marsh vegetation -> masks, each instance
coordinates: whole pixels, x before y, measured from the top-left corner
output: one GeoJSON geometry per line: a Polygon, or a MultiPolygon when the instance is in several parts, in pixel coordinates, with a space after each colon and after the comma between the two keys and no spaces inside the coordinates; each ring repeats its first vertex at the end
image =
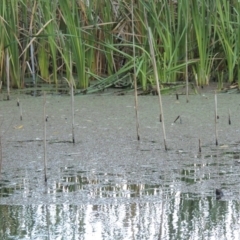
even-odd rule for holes
{"type": "Polygon", "coordinates": [[[198,85],[205,85],[214,80],[219,82],[219,88],[224,81],[239,84],[240,78],[239,56],[240,28],[240,3],[236,0],[204,0],[177,1],[171,0],[130,1],[126,0],[59,1],[33,0],[2,0],[0,10],[0,78],[4,85],[7,81],[7,74],[5,70],[9,63],[10,87],[24,88],[29,77],[34,83],[41,82],[58,85],[63,76],[70,80],[72,74],[75,80],[73,86],[91,92],[106,88],[113,85],[120,86],[131,86],[134,66],[137,79],[140,86],[145,90],[151,85],[155,85],[155,81],[148,42],[148,26],[152,31],[154,48],[158,73],[161,84],[181,81],[185,82],[186,78],[198,85]]]}

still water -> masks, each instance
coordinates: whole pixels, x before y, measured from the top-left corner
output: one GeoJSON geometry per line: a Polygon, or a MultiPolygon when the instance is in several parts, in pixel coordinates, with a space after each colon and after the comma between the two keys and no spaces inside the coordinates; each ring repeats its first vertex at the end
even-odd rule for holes
{"type": "MultiPolygon", "coordinates": [[[[240,239],[240,203],[237,199],[240,191],[234,188],[240,184],[236,178],[239,178],[239,167],[233,157],[235,153],[220,152],[220,156],[225,156],[226,164],[214,164],[216,158],[208,156],[197,158],[193,164],[183,164],[183,169],[179,171],[165,169],[166,174],[149,165],[141,165],[140,181],[145,182],[144,177],[148,179],[148,183],[136,183],[130,178],[131,173],[113,173],[96,172],[95,168],[90,171],[80,170],[75,166],[69,165],[56,170],[57,174],[46,184],[38,177],[32,178],[31,176],[42,174],[39,170],[29,173],[27,169],[19,169],[17,176],[10,181],[4,180],[7,173],[3,173],[0,188],[0,196],[2,204],[0,206],[0,239],[141,239],[240,239]],[[214,183],[216,179],[224,188],[224,198],[216,200],[214,183]],[[231,164],[236,167],[231,170],[231,164]],[[228,172],[223,171],[230,168],[228,172]],[[223,179],[228,179],[228,183],[223,179]]],[[[132,175],[137,174],[132,171],[132,175]]]]}
{"type": "Polygon", "coordinates": [[[219,96],[219,146],[215,146],[213,116],[211,114],[213,94],[206,98],[195,96],[195,102],[187,108],[185,104],[177,103],[171,95],[163,98],[169,109],[165,117],[169,150],[165,153],[161,138],[161,127],[158,121],[158,114],[154,114],[159,107],[153,101],[154,97],[147,97],[140,99],[143,109],[141,119],[141,140],[139,144],[135,138],[134,118],[132,98],[100,97],[80,98],[76,100],[76,142],[74,146],[70,143],[71,135],[71,122],[68,98],[48,97],[48,110],[49,114],[47,152],[48,159],[47,168],[48,182],[44,183],[41,105],[38,99],[23,99],[23,121],[19,122],[18,115],[13,102],[0,102],[1,111],[5,111],[2,123],[2,136],[3,153],[2,172],[0,180],[0,239],[34,239],[38,240],[53,239],[69,240],[82,239],[110,240],[115,239],[157,240],[162,239],[240,239],[240,149],[239,145],[240,117],[240,106],[236,105],[232,118],[233,126],[228,126],[227,120],[228,105],[234,106],[238,96],[227,96],[227,105],[225,100],[227,95],[219,96]],[[220,200],[216,199],[215,190],[220,187],[225,194],[220,200]],[[182,123],[172,124],[177,115],[181,115],[182,123]],[[198,141],[200,137],[202,142],[202,152],[198,153],[198,141]],[[118,111],[114,112],[117,104],[118,111]],[[104,109],[98,110],[104,105],[104,109]]]}
{"type": "Polygon", "coordinates": [[[0,209],[1,217],[1,239],[105,239],[239,239],[239,223],[240,219],[239,212],[239,203],[232,201],[217,201],[210,197],[197,200],[193,200],[186,195],[180,195],[171,199],[166,199],[162,202],[158,201],[154,202],[145,200],[134,203],[120,203],[99,205],[71,205],[67,204],[57,205],[53,204],[47,205],[6,206],[2,205],[0,209]]]}

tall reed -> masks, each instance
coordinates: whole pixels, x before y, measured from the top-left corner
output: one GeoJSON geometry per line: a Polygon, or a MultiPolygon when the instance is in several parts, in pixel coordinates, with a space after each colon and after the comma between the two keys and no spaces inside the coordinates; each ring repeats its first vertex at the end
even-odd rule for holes
{"type": "MultiPolygon", "coordinates": [[[[29,77],[31,73],[26,66],[30,59],[30,49],[32,45],[33,62],[31,69],[36,68],[36,79],[41,78],[44,82],[58,84],[60,76],[66,76],[69,80],[69,54],[72,53],[73,63],[72,69],[76,83],[76,87],[93,91],[98,88],[104,88],[125,80],[134,67],[132,46],[133,42],[131,20],[131,1],[120,0],[116,1],[108,0],[77,1],[39,0],[2,0],[0,4],[0,78],[6,86],[5,57],[5,50],[8,49],[10,62],[10,81],[12,87],[24,87],[25,78],[29,77]]],[[[162,84],[184,80],[188,72],[190,81],[194,81],[193,74],[198,85],[208,84],[212,77],[217,76],[216,71],[226,71],[228,82],[240,81],[239,52],[240,29],[239,18],[240,3],[236,1],[220,0],[213,1],[207,0],[192,0],[188,1],[182,0],[140,0],[134,2],[134,23],[136,51],[135,55],[136,77],[143,89],[147,88],[148,84],[155,84],[148,43],[148,27],[153,28],[153,41],[156,46],[155,53],[158,74],[162,84]]],[[[131,83],[131,79],[127,80],[131,83]]]]}
{"type": "MultiPolygon", "coordinates": [[[[1,25],[3,35],[1,36],[3,43],[3,47],[8,49],[8,51],[10,62],[9,64],[10,72],[11,83],[13,87],[20,87],[20,83],[19,78],[20,74],[19,53],[19,52],[21,45],[19,41],[19,32],[18,28],[19,24],[18,7],[18,1],[10,0],[3,0],[1,4],[0,16],[1,16],[1,25]]],[[[2,57],[4,57],[3,54],[2,57]]]]}
{"type": "Polygon", "coordinates": [[[60,1],[59,4],[61,8],[60,13],[62,15],[62,19],[64,24],[62,28],[59,29],[65,33],[66,41],[66,46],[72,54],[72,58],[76,65],[76,71],[78,76],[79,82],[78,80],[77,85],[81,88],[87,88],[88,86],[88,82],[86,78],[85,59],[85,54],[86,48],[85,43],[83,38],[81,22],[82,22],[80,17],[81,15],[77,2],[73,1],[72,3],[69,1],[60,1]]]}
{"type": "Polygon", "coordinates": [[[197,77],[197,84],[200,85],[204,85],[209,84],[210,74],[211,69],[213,60],[213,55],[211,46],[212,28],[212,19],[210,14],[212,10],[208,7],[215,4],[211,1],[207,0],[203,1],[199,1],[191,0],[192,15],[193,25],[195,33],[197,48],[198,56],[196,57],[199,57],[199,61],[195,64],[197,77]]]}
{"type": "MultiPolygon", "coordinates": [[[[236,14],[236,22],[239,23],[240,21],[240,2],[238,2],[240,1],[236,2],[236,6],[234,8],[234,12],[239,14],[236,14]]],[[[236,37],[236,42],[240,43],[240,24],[237,24],[236,29],[237,36],[236,37]]],[[[238,88],[240,88],[240,64],[237,64],[236,69],[237,67],[237,76],[238,88]]],[[[234,49],[236,49],[235,53],[237,56],[238,62],[240,58],[240,48],[239,44],[236,44],[236,48],[234,49]]]]}
{"type": "Polygon", "coordinates": [[[49,21],[49,24],[45,27],[43,32],[43,36],[39,38],[38,43],[38,56],[39,66],[42,78],[49,83],[53,82],[57,84],[58,80],[57,72],[58,68],[57,63],[57,48],[56,44],[58,44],[59,40],[57,30],[58,32],[57,18],[58,4],[56,0],[52,1],[45,1],[45,4],[40,4],[38,8],[38,13],[37,15],[40,23],[40,27],[44,26],[41,18],[45,21],[49,21]],[[51,72],[50,74],[49,69],[51,72]]]}
{"type": "Polygon", "coordinates": [[[216,2],[217,15],[216,30],[216,31],[223,50],[224,55],[220,57],[225,59],[227,63],[225,67],[227,68],[228,72],[228,80],[231,84],[232,83],[234,79],[234,71],[235,67],[238,63],[239,59],[239,54],[238,52],[239,48],[237,42],[239,33],[237,33],[239,26],[240,22],[238,22],[237,15],[232,14],[232,13],[237,10],[232,6],[231,6],[229,1],[221,0],[220,0],[216,2]]]}
{"type": "Polygon", "coordinates": [[[138,142],[140,140],[139,127],[138,110],[138,100],[137,87],[136,70],[136,63],[135,58],[136,54],[135,39],[135,32],[134,15],[134,3],[132,2],[131,10],[132,20],[132,24],[133,42],[132,40],[133,46],[133,72],[134,86],[134,90],[135,106],[135,110],[136,126],[137,138],[138,142]]]}
{"type": "Polygon", "coordinates": [[[157,86],[157,90],[159,99],[160,115],[160,117],[162,124],[163,133],[164,141],[164,145],[166,151],[167,149],[166,137],[165,128],[164,118],[162,102],[161,98],[161,94],[160,89],[158,76],[157,71],[157,67],[155,58],[153,42],[152,39],[153,37],[151,29],[149,27],[149,41],[150,49],[152,60],[152,62],[154,70],[154,75],[156,79],[157,86]]]}

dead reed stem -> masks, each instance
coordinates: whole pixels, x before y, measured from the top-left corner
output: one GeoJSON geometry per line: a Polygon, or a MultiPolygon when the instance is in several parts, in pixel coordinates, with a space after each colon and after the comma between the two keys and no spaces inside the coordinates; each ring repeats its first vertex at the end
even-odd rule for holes
{"type": "Polygon", "coordinates": [[[71,84],[71,103],[72,117],[72,143],[75,143],[75,136],[74,131],[75,127],[74,118],[74,93],[73,86],[73,82],[69,83],[71,84]]]}
{"type": "Polygon", "coordinates": [[[22,116],[22,105],[21,102],[19,108],[20,106],[20,119],[22,122],[23,117],[22,116]]]}
{"type": "Polygon", "coordinates": [[[231,116],[230,109],[228,109],[228,122],[230,126],[231,124],[231,116]]]}
{"type": "Polygon", "coordinates": [[[44,144],[44,172],[45,182],[47,182],[47,171],[46,173],[47,167],[47,153],[46,138],[46,124],[47,120],[46,113],[46,92],[44,92],[44,96],[43,111],[43,117],[44,133],[44,140],[43,138],[44,144]]]}
{"type": "MultiPolygon", "coordinates": [[[[34,48],[33,41],[31,41],[30,46],[31,62],[31,70],[33,71],[31,71],[34,87],[36,83],[35,69],[34,56],[34,48]]],[[[32,36],[32,24],[29,31],[30,32],[30,36],[32,36]]]]}
{"type": "Polygon", "coordinates": [[[139,142],[140,138],[139,131],[139,127],[138,110],[138,102],[137,87],[136,70],[135,57],[136,53],[135,52],[135,38],[134,21],[134,17],[133,8],[134,10],[133,4],[134,4],[132,0],[132,26],[133,42],[133,53],[134,69],[133,77],[134,81],[134,91],[135,107],[135,113],[136,125],[137,139],[139,142]]]}
{"type": "Polygon", "coordinates": [[[32,75],[34,87],[36,83],[35,71],[34,56],[34,49],[33,44],[32,42],[30,46],[31,54],[31,64],[32,68],[31,66],[32,71],[32,75]]]}
{"type": "MultiPolygon", "coordinates": [[[[186,70],[186,101],[188,104],[189,100],[189,88],[188,73],[188,41],[187,36],[188,38],[187,30],[186,28],[185,43],[185,56],[186,68],[185,72],[186,70]]],[[[187,12],[187,23],[188,21],[188,10],[187,12]]]]}
{"type": "Polygon", "coordinates": [[[201,139],[199,139],[199,152],[200,154],[202,150],[201,147],[201,139]]]}
{"type": "Polygon", "coordinates": [[[6,68],[7,84],[7,100],[10,100],[10,62],[9,53],[7,49],[6,51],[6,68]]]}
{"type": "Polygon", "coordinates": [[[218,119],[217,110],[217,95],[215,90],[215,132],[216,146],[218,146],[218,139],[217,124],[217,117],[218,119]]]}
{"type": "Polygon", "coordinates": [[[69,82],[71,89],[71,103],[72,119],[72,142],[74,145],[75,141],[75,121],[74,116],[75,118],[74,109],[74,81],[72,73],[72,56],[70,52],[70,76],[71,80],[69,82]]]}
{"type": "Polygon", "coordinates": [[[22,117],[22,105],[19,99],[17,99],[17,106],[19,107],[20,113],[20,120],[21,122],[23,118],[22,117]]]}
{"type": "Polygon", "coordinates": [[[1,177],[2,167],[2,159],[3,161],[2,154],[2,138],[0,135],[0,175],[1,177]]]}
{"type": "Polygon", "coordinates": [[[179,119],[179,120],[181,124],[181,118],[179,114],[174,121],[175,124],[178,119],[179,119]]]}
{"type": "Polygon", "coordinates": [[[163,134],[164,138],[164,142],[165,150],[167,150],[166,137],[164,121],[164,117],[162,104],[161,93],[160,88],[158,75],[157,70],[155,55],[153,46],[152,37],[152,33],[150,27],[148,27],[149,39],[150,50],[152,63],[153,65],[154,74],[156,82],[158,95],[160,111],[160,117],[162,124],[163,134]]]}

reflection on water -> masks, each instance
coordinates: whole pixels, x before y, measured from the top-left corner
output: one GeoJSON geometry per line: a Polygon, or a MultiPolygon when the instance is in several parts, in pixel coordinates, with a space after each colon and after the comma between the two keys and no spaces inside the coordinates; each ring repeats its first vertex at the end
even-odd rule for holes
{"type": "Polygon", "coordinates": [[[90,176],[84,176],[80,175],[73,177],[64,177],[61,183],[56,183],[56,192],[73,192],[81,190],[88,190],[88,193],[93,197],[97,196],[101,198],[114,197],[124,197],[128,198],[133,197],[137,197],[149,195],[156,195],[159,191],[160,185],[140,184],[133,184],[127,183],[123,176],[119,175],[115,175],[106,173],[104,174],[100,173],[90,176]]]}
{"type": "Polygon", "coordinates": [[[70,205],[66,204],[60,205],[32,205],[18,206],[0,205],[0,239],[106,239],[240,239],[239,227],[240,221],[240,204],[236,201],[217,201],[212,197],[195,200],[188,194],[177,194],[171,198],[165,197],[164,201],[150,202],[141,201],[134,203],[93,205],[89,204],[83,205],[70,205]]]}
{"type": "Polygon", "coordinates": [[[140,239],[230,239],[240,239],[239,227],[240,219],[239,188],[240,184],[239,175],[239,166],[235,164],[239,152],[214,151],[207,155],[199,156],[193,159],[186,153],[177,156],[187,159],[183,162],[167,161],[169,167],[163,169],[150,164],[138,166],[138,171],[131,171],[127,168],[112,172],[96,171],[96,169],[84,170],[79,166],[71,165],[58,168],[48,169],[54,173],[45,186],[40,176],[43,170],[32,171],[25,168],[20,168],[14,173],[3,173],[0,182],[0,228],[0,239],[100,239],[140,239]],[[215,188],[223,188],[224,196],[220,201],[215,199],[215,188]]]}

